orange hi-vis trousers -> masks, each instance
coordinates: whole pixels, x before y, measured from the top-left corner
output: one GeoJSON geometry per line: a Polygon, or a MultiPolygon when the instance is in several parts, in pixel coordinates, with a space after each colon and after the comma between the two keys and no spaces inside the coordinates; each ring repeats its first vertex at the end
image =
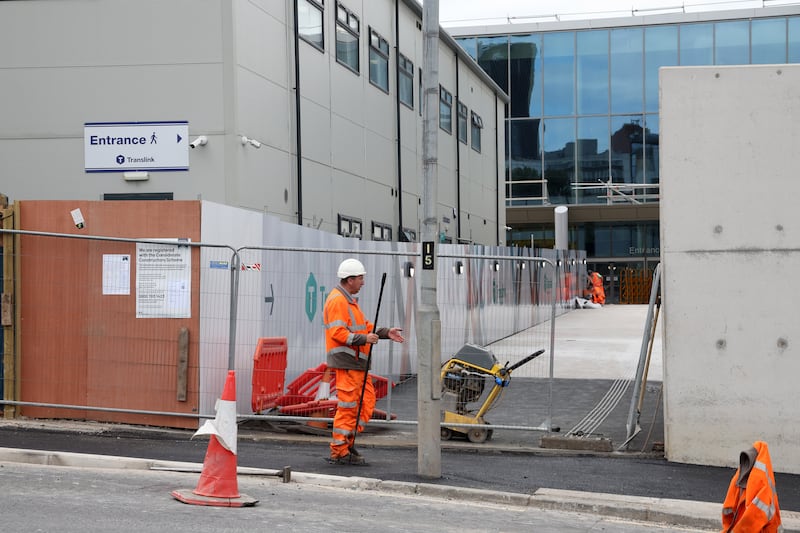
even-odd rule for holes
{"type": "MultiPolygon", "coordinates": [[[[330,446],[332,458],[336,458],[346,456],[354,441],[358,406],[364,381],[368,374],[361,370],[337,369],[336,374],[336,386],[338,402],[336,412],[333,420],[332,439],[330,446]]],[[[367,378],[358,427],[358,432],[362,431],[370,419],[375,408],[376,398],[372,380],[367,378]]]]}

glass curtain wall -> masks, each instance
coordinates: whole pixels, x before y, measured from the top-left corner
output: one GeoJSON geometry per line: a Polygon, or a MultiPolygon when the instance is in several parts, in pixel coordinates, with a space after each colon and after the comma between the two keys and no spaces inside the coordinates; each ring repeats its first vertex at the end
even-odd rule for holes
{"type": "Polygon", "coordinates": [[[669,66],[792,63],[800,62],[800,16],[783,17],[672,24],[457,38],[461,45],[511,97],[506,114],[506,206],[525,206],[568,204],[602,204],[637,201],[657,202],[657,189],[643,186],[659,184],[658,68],[669,66]]]}

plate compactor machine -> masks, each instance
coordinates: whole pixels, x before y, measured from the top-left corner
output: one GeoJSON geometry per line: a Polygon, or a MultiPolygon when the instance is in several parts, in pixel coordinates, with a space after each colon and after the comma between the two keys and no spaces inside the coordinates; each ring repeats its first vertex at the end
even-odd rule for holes
{"type": "Polygon", "coordinates": [[[510,366],[508,362],[502,367],[492,352],[473,344],[465,344],[457,353],[442,366],[441,377],[443,397],[446,407],[443,417],[443,423],[460,424],[456,426],[442,426],[441,433],[442,440],[449,440],[456,433],[464,436],[473,443],[481,443],[491,438],[493,430],[482,427],[490,423],[483,419],[487,412],[492,409],[509,383],[513,371],[542,354],[545,350],[541,349],[510,366]],[[493,386],[477,411],[468,409],[468,404],[479,401],[483,395],[488,380],[493,380],[493,386]]]}

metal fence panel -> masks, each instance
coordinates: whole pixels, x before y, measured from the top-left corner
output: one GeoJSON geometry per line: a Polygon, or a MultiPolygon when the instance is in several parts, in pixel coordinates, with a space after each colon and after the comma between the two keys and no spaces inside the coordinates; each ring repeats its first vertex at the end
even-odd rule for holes
{"type": "MultiPolygon", "coordinates": [[[[356,256],[367,266],[367,282],[359,295],[366,317],[373,320],[381,274],[388,274],[378,325],[403,327],[406,343],[381,342],[373,348],[373,372],[399,385],[416,375],[416,311],[420,288],[413,273],[420,272],[419,244],[357,241],[269,219],[246,234],[262,243],[211,244],[202,242],[164,243],[158,240],[3,230],[20,236],[20,269],[21,343],[20,399],[7,390],[5,398],[29,416],[77,418],[193,428],[199,417],[211,417],[232,361],[238,377],[237,410],[241,416],[251,415],[253,356],[259,337],[287,337],[288,352],[283,381],[287,384],[325,361],[322,313],[325,297],[336,284],[335,269],[344,258],[356,256]],[[151,311],[142,313],[150,297],[151,311]]],[[[469,343],[490,349],[501,363],[514,364],[540,348],[549,353],[516,370],[517,377],[537,379],[537,387],[552,377],[552,315],[568,311],[586,272],[582,252],[539,251],[540,257],[526,249],[439,244],[437,262],[437,297],[442,325],[442,363],[469,343]]],[[[415,396],[401,393],[401,385],[396,391],[389,387],[380,407],[412,422],[416,416],[415,396]]],[[[505,419],[514,426],[541,426],[541,420],[524,413],[511,413],[505,419]]],[[[261,218],[249,215],[248,223],[261,218]]]]}

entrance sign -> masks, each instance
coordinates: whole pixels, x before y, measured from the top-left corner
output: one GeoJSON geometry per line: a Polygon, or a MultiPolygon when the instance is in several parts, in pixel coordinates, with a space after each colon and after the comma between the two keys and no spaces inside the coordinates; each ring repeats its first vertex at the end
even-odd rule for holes
{"type": "Polygon", "coordinates": [[[135,170],[140,171],[187,171],[189,167],[188,121],[170,121],[166,122],[100,122],[84,123],[85,172],[115,172],[135,170]]]}

